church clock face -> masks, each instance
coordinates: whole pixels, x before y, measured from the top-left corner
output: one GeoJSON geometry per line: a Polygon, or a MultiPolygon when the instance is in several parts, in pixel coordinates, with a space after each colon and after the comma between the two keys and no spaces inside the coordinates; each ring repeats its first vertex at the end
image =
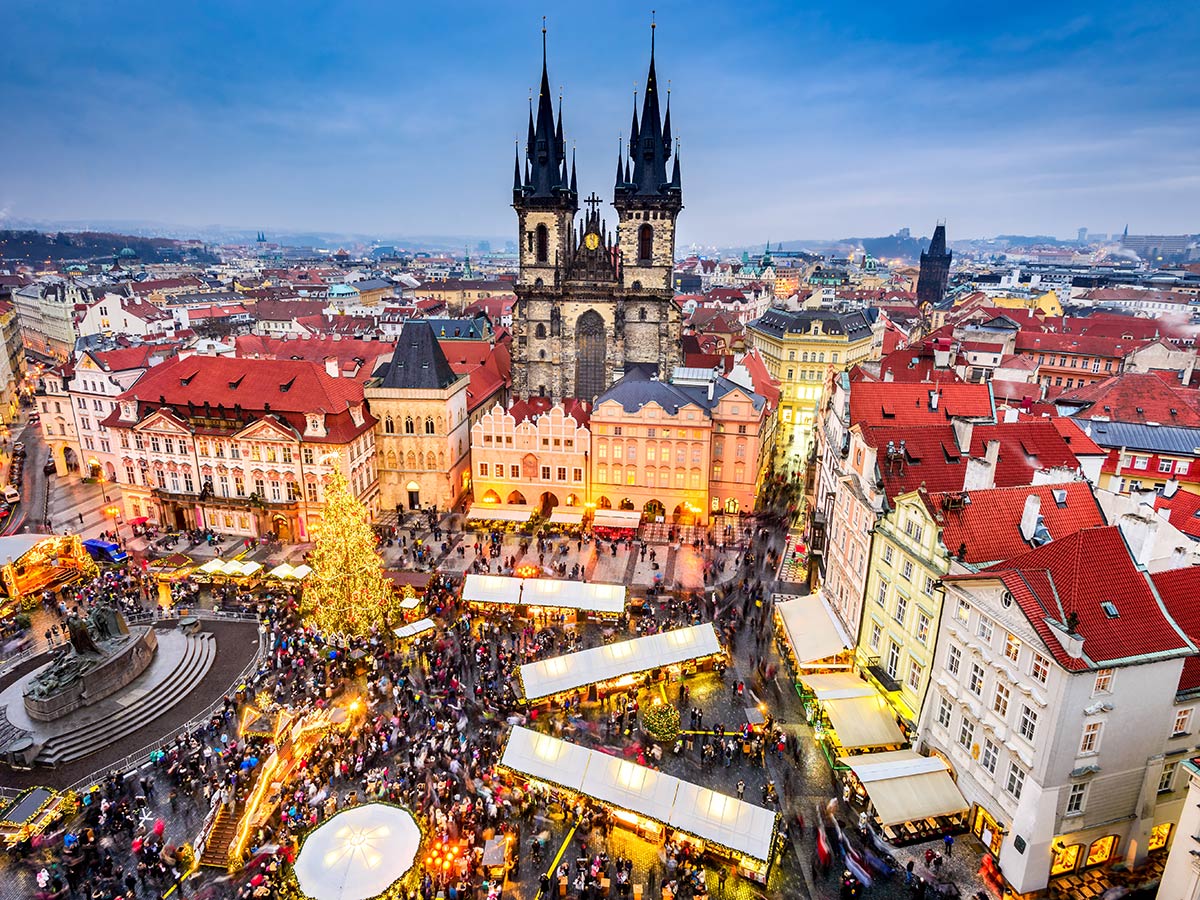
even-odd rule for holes
{"type": "Polygon", "coordinates": [[[587,249],[594,252],[600,245],[600,237],[598,233],[594,232],[588,232],[584,238],[584,243],[587,249]]]}

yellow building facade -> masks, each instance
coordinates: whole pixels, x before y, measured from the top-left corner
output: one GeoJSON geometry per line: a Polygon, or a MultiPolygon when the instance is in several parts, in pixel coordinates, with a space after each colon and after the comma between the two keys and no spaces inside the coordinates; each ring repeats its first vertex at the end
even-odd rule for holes
{"type": "Polygon", "coordinates": [[[796,311],[773,308],[748,325],[746,332],[753,347],[759,351],[770,374],[781,386],[776,437],[776,466],[794,470],[802,466],[814,447],[814,430],[828,379],[835,373],[846,370],[870,357],[872,342],[872,328],[862,312],[838,313],[815,310],[796,311]]]}

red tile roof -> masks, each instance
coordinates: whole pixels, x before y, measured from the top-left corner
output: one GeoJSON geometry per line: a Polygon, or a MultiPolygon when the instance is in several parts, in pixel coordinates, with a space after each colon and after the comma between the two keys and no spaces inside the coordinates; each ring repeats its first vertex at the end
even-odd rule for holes
{"type": "Polygon", "coordinates": [[[1112,421],[1143,424],[1153,422],[1163,425],[1194,427],[1200,426],[1200,392],[1180,385],[1170,385],[1156,374],[1126,372],[1062,394],[1056,402],[1085,408],[1079,415],[1084,418],[1106,417],[1112,421]]]}
{"type": "Polygon", "coordinates": [[[932,383],[913,384],[872,382],[857,382],[852,388],[850,398],[850,423],[876,426],[913,425],[943,423],[954,417],[971,418],[994,418],[994,409],[990,390],[986,384],[932,383]],[[932,410],[930,393],[936,390],[938,394],[937,408],[932,410]]]}
{"type": "MultiPolygon", "coordinates": [[[[1200,595],[1200,567],[1185,567],[1152,574],[1151,579],[1169,614],[1194,643],[1200,639],[1200,604],[1195,601],[1200,595]]],[[[1200,656],[1192,656],[1185,660],[1177,690],[1181,692],[1191,691],[1200,688],[1200,656]]]]}
{"type": "Polygon", "coordinates": [[[1154,505],[1156,510],[1167,511],[1170,524],[1191,538],[1200,539],[1200,495],[1178,488],[1170,498],[1157,494],[1154,505]]]}
{"type": "Polygon", "coordinates": [[[341,376],[356,378],[360,381],[367,380],[382,361],[394,352],[395,342],[361,340],[350,338],[335,338],[328,336],[294,339],[253,335],[240,335],[235,338],[235,356],[246,359],[305,360],[325,366],[328,359],[335,359],[341,376]]]}
{"type": "Polygon", "coordinates": [[[1099,334],[1073,334],[1049,333],[1023,330],[1016,335],[1015,350],[1019,353],[1053,353],[1065,355],[1083,355],[1117,359],[1145,345],[1146,341],[1136,340],[1126,340],[1099,334]]]}
{"type": "MultiPolygon", "coordinates": [[[[375,419],[365,411],[363,425],[355,426],[348,411],[350,406],[364,403],[362,384],[355,379],[330,377],[322,365],[302,360],[264,359],[192,356],[185,358],[176,357],[148,371],[135,386],[121,395],[118,400],[138,400],[140,418],[165,405],[186,411],[189,403],[201,407],[206,401],[214,408],[221,404],[230,415],[238,404],[251,418],[261,418],[267,414],[265,404],[269,404],[270,413],[286,421],[301,434],[306,430],[305,412],[326,413],[326,438],[305,438],[314,442],[347,443],[374,425],[375,419]]],[[[129,427],[129,423],[120,421],[120,406],[102,423],[109,427],[129,427]]]]}
{"type": "Polygon", "coordinates": [[[271,300],[259,300],[254,307],[255,317],[260,321],[291,321],[301,317],[321,314],[328,305],[326,301],[320,300],[271,300]]]}
{"type": "Polygon", "coordinates": [[[1196,648],[1166,611],[1145,572],[1135,564],[1117,526],[1101,526],[1082,530],[974,574],[945,576],[945,581],[953,583],[1000,579],[1059,664],[1070,672],[1194,655],[1196,648]],[[1075,633],[1083,638],[1081,658],[1070,656],[1057,637],[1065,637],[1067,621],[1076,618],[1075,633]],[[1112,603],[1117,614],[1111,617],[1100,604],[1112,603]]]}
{"type": "Polygon", "coordinates": [[[1107,457],[1109,451],[1096,443],[1090,436],[1085,433],[1079,423],[1073,418],[1056,416],[1049,419],[1050,423],[1055,427],[1076,457],[1092,456],[1107,457]]]}
{"type": "Polygon", "coordinates": [[[1105,524],[1105,519],[1088,482],[1080,481],[1053,485],[1007,487],[967,492],[959,491],[922,495],[924,502],[942,531],[942,542],[949,552],[970,565],[984,565],[1012,558],[1034,548],[1023,538],[1019,527],[1028,497],[1039,497],[1042,520],[1052,539],[1057,540],[1086,528],[1105,524]]]}
{"type": "Polygon", "coordinates": [[[764,397],[769,409],[776,409],[781,395],[780,382],[776,381],[770,374],[768,369],[758,350],[754,349],[748,352],[741,358],[740,363],[748,370],[755,392],[764,397]]]}
{"type": "MultiPolygon", "coordinates": [[[[527,419],[531,421],[540,415],[549,411],[553,407],[550,398],[531,395],[530,399],[514,401],[509,408],[508,412],[518,424],[527,419]]],[[[584,427],[588,427],[590,420],[590,403],[572,398],[566,398],[560,404],[566,414],[574,418],[578,424],[584,427]]]]}
{"type": "Polygon", "coordinates": [[[92,351],[87,355],[111,372],[117,372],[140,368],[148,368],[152,365],[176,354],[180,346],[177,342],[166,344],[142,344],[131,347],[104,351],[92,351]]]}

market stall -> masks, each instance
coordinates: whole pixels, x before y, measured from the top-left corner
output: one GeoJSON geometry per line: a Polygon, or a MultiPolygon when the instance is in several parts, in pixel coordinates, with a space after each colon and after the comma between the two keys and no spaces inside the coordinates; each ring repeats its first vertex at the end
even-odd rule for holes
{"type": "Polygon", "coordinates": [[[535,507],[513,504],[483,504],[472,504],[468,512],[467,521],[474,523],[496,522],[521,524],[529,521],[535,511],[535,507]]]}
{"type": "Polygon", "coordinates": [[[60,535],[19,534],[0,537],[0,580],[7,599],[0,601],[0,615],[8,615],[26,596],[39,600],[41,591],[55,590],[85,577],[92,577],[98,573],[98,566],[83,546],[81,538],[77,535],[60,535]]]}
{"type": "Polygon", "coordinates": [[[842,757],[839,761],[848,766],[852,773],[850,783],[860,799],[869,800],[874,812],[874,817],[888,841],[906,843],[923,840],[962,827],[970,807],[955,784],[944,761],[937,757],[924,757],[912,750],[904,750],[842,757]]]}
{"type": "Polygon", "coordinates": [[[512,728],[498,767],[516,776],[594,800],[610,811],[618,823],[657,841],[669,835],[735,861],[741,873],[765,883],[774,855],[779,814],[611,755],[591,750],[521,727],[512,728]]]}
{"type": "Polygon", "coordinates": [[[624,612],[627,591],[624,585],[597,584],[572,581],[492,575],[468,574],[464,581],[463,598],[468,604],[486,607],[514,607],[518,616],[549,610],[557,611],[566,610],[574,611],[580,620],[591,614],[614,617],[624,612]]]}
{"type": "Polygon", "coordinates": [[[809,671],[844,670],[851,668],[854,643],[845,633],[828,603],[819,594],[775,602],[774,621],[778,646],[794,678],[798,678],[800,672],[809,671]]]}
{"type": "Polygon", "coordinates": [[[311,568],[306,565],[302,565],[298,567],[294,567],[285,562],[278,565],[268,571],[265,576],[286,582],[297,582],[301,581],[311,572],[311,568]]]}
{"type": "Polygon", "coordinates": [[[724,654],[713,623],[705,623],[589,649],[519,666],[519,683],[526,699],[533,702],[587,687],[596,686],[596,693],[603,694],[612,689],[624,689],[637,683],[637,676],[659,669],[675,668],[682,675],[684,664],[692,664],[693,669],[724,654]]]}
{"type": "Polygon", "coordinates": [[[426,618],[418,621],[395,628],[393,631],[398,640],[402,641],[410,639],[432,630],[436,627],[432,619],[426,618]]]}
{"type": "Polygon", "coordinates": [[[22,791],[10,801],[4,804],[0,816],[0,841],[6,846],[29,840],[41,834],[67,816],[74,814],[78,807],[78,797],[72,792],[60,793],[47,787],[32,787],[22,791]]]}
{"type": "Polygon", "coordinates": [[[592,524],[592,532],[600,537],[612,540],[633,537],[639,528],[642,514],[635,510],[597,509],[594,514],[592,524]]]}
{"type": "Polygon", "coordinates": [[[551,514],[549,521],[551,524],[564,526],[572,526],[576,527],[581,526],[584,518],[584,510],[569,508],[560,508],[556,507],[551,514]]]}
{"type": "Polygon", "coordinates": [[[805,700],[805,710],[821,748],[834,768],[845,768],[835,761],[845,751],[865,751],[883,749],[898,749],[907,742],[896,720],[894,713],[883,697],[868,683],[850,672],[801,673],[801,695],[805,700]]]}

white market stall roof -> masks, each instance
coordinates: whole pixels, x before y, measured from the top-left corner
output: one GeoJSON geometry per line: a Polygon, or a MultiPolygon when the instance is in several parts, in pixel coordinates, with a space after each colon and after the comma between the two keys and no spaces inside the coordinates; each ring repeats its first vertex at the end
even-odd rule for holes
{"type": "Polygon", "coordinates": [[[922,756],[911,749],[843,757],[838,760],[849,766],[863,785],[884,827],[927,818],[959,814],[967,811],[969,807],[950,775],[946,763],[939,758],[922,756]]]}
{"type": "Polygon", "coordinates": [[[805,674],[801,673],[800,680],[820,701],[858,697],[870,697],[876,694],[875,689],[856,675],[851,673],[823,673],[805,674]]]}
{"type": "Polygon", "coordinates": [[[674,802],[670,822],[671,826],[705,838],[759,860],[768,860],[770,856],[776,816],[774,812],[682,780],[674,802]]]}
{"type": "Polygon", "coordinates": [[[433,629],[436,626],[432,619],[426,618],[398,627],[394,629],[394,633],[398,639],[404,639],[412,637],[433,629]]]}
{"type": "Polygon", "coordinates": [[[527,522],[534,512],[534,508],[526,505],[508,504],[483,504],[472,504],[467,516],[468,520],[499,521],[522,523],[527,522]]]}
{"type": "Polygon", "coordinates": [[[584,511],[568,508],[555,508],[550,517],[549,521],[553,524],[580,525],[584,517],[584,511]]]}
{"type": "Polygon", "coordinates": [[[205,563],[199,567],[199,571],[208,574],[216,574],[222,572],[226,562],[217,557],[205,563]]]}
{"type": "Polygon", "coordinates": [[[301,580],[311,572],[311,568],[305,565],[294,567],[285,562],[278,565],[273,568],[267,573],[269,577],[281,579],[286,579],[301,580]]]}
{"type": "Polygon", "coordinates": [[[227,576],[248,576],[253,574],[262,569],[262,564],[255,561],[249,561],[243,562],[236,560],[230,560],[222,566],[219,572],[227,576]]]}
{"type": "Polygon", "coordinates": [[[576,791],[580,789],[592,751],[584,748],[523,727],[514,727],[510,734],[499,764],[523,775],[576,791]]]}
{"type": "Polygon", "coordinates": [[[611,644],[522,665],[519,671],[526,699],[533,700],[585,686],[647,671],[654,668],[709,656],[722,651],[713,623],[697,625],[611,644]]]}
{"type": "Polygon", "coordinates": [[[566,789],[591,796],[641,816],[660,822],[706,841],[711,841],[763,862],[771,858],[777,813],[658,772],[615,756],[584,748],[520,727],[513,727],[499,765],[520,774],[556,784],[566,789]]]}
{"type": "Polygon", "coordinates": [[[819,595],[810,595],[776,603],[775,607],[781,619],[787,640],[798,662],[801,666],[832,658],[854,645],[841,630],[832,611],[819,595]]]}
{"type": "Polygon", "coordinates": [[[415,608],[421,603],[421,598],[414,594],[413,596],[403,598],[399,605],[400,608],[406,610],[415,608]]]}
{"type": "Polygon", "coordinates": [[[901,744],[905,742],[903,733],[895,720],[895,715],[883,697],[877,695],[834,699],[823,702],[823,706],[837,735],[840,745],[846,750],[901,744]]]}
{"type": "Polygon", "coordinates": [[[635,510],[599,509],[594,513],[593,526],[613,528],[638,528],[641,518],[641,513],[635,510]]]}
{"type": "Polygon", "coordinates": [[[313,571],[311,567],[306,564],[302,564],[293,568],[292,577],[298,580],[301,580],[307,577],[313,571]]]}
{"type": "Polygon", "coordinates": [[[421,842],[421,831],[410,813],[398,807],[379,803],[367,803],[338,813],[309,834],[296,859],[294,870],[302,892],[314,900],[360,900],[380,894],[412,868],[421,842]]]}
{"type": "Polygon", "coordinates": [[[524,605],[570,609],[615,614],[623,612],[626,601],[626,586],[550,579],[524,579],[508,576],[468,574],[464,582],[463,597],[467,602],[509,605],[524,605]]]}

